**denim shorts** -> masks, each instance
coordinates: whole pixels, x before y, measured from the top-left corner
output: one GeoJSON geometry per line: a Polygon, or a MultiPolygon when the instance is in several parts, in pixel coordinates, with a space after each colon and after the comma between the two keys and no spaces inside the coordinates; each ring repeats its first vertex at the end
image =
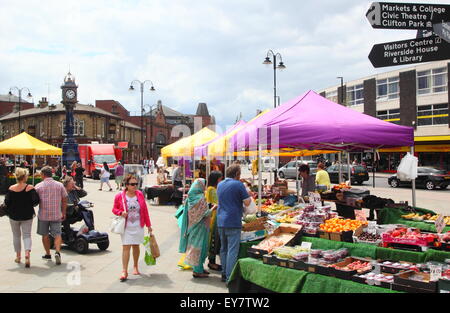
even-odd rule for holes
{"type": "Polygon", "coordinates": [[[49,235],[50,232],[53,237],[54,237],[62,235],[61,234],[61,227],[62,223],[58,221],[46,221],[38,220],[38,225],[37,234],[42,235],[40,236],[45,236],[49,235]]]}
{"type": "Polygon", "coordinates": [[[103,183],[107,183],[109,181],[109,177],[101,177],[101,182],[103,183]]]}

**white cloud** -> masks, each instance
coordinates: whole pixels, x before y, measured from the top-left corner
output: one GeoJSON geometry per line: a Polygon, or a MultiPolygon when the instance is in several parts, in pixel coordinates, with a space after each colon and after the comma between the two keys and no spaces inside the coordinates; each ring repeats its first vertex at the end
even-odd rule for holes
{"type": "MultiPolygon", "coordinates": [[[[49,93],[51,102],[59,102],[61,93],[59,88],[69,67],[78,80],[80,103],[94,103],[96,99],[116,99],[133,112],[139,112],[140,101],[139,92],[129,93],[128,88],[132,79],[152,80],[157,91],[145,93],[145,103],[154,104],[159,98],[167,105],[182,112],[194,113],[199,102],[206,102],[221,126],[230,125],[241,111],[245,120],[251,119],[257,110],[273,106],[273,71],[261,65],[268,49],[280,52],[287,67],[286,71],[277,73],[277,92],[283,102],[295,97],[309,89],[318,89],[337,84],[337,75],[349,80],[390,69],[374,69],[367,58],[373,44],[415,37],[415,31],[373,30],[364,16],[372,1],[351,0],[259,1],[218,0],[214,1],[158,0],[109,1],[103,0],[90,1],[84,0],[65,2],[54,0],[41,1],[29,0],[25,3],[9,0],[2,0],[0,4],[0,37],[2,44],[0,51],[0,93],[7,93],[11,86],[28,86],[32,91],[35,102],[49,93]]],[[[433,3],[437,0],[412,0],[404,2],[418,2],[433,3]]]]}

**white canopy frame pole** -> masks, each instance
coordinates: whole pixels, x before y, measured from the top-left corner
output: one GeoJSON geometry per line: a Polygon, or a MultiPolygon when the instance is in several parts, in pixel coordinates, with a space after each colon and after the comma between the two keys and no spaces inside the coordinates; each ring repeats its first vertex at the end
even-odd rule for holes
{"type": "Polygon", "coordinates": [[[298,156],[296,156],[296,187],[297,201],[300,202],[299,199],[300,194],[299,193],[299,179],[298,162],[298,156]]]}
{"type": "Polygon", "coordinates": [[[32,160],[33,164],[33,174],[32,183],[34,187],[35,177],[35,158],[36,154],[34,154],[33,157],[33,162],[32,160]]]}
{"type": "Polygon", "coordinates": [[[347,151],[347,172],[349,184],[350,187],[351,185],[351,168],[350,157],[350,153],[351,152],[347,151]]]}
{"type": "MultiPolygon", "coordinates": [[[[416,184],[415,179],[412,179],[412,206],[415,207],[416,207],[416,184]]],[[[411,155],[414,156],[414,146],[411,146],[411,155]]]]}
{"type": "Polygon", "coordinates": [[[261,144],[258,144],[258,210],[259,214],[261,214],[262,190],[262,174],[261,170],[262,162],[262,149],[261,144]]]}

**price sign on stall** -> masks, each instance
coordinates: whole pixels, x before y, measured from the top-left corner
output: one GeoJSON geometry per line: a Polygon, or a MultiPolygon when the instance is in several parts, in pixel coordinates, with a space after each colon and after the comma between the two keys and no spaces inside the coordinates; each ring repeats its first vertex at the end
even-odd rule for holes
{"type": "Polygon", "coordinates": [[[440,214],[436,220],[435,222],[435,226],[438,233],[442,233],[443,230],[446,225],[445,221],[444,220],[444,216],[440,214]]]}
{"type": "Polygon", "coordinates": [[[322,201],[321,196],[319,193],[313,192],[308,192],[309,199],[309,203],[315,205],[313,206],[318,207],[322,205],[322,201]]]}

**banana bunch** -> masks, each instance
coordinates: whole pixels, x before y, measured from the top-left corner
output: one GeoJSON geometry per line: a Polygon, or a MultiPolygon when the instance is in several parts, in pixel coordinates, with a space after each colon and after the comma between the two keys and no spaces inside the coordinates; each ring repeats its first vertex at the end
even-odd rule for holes
{"type": "Polygon", "coordinates": [[[435,221],[436,221],[439,215],[435,215],[433,216],[428,219],[428,220],[435,221]]]}
{"type": "Polygon", "coordinates": [[[400,216],[403,218],[406,219],[415,219],[420,218],[420,215],[416,213],[411,213],[409,214],[400,216]]]}
{"type": "Polygon", "coordinates": [[[282,215],[280,218],[276,219],[276,222],[281,223],[292,223],[296,220],[295,219],[294,217],[291,217],[285,214],[286,215],[282,215]]]}
{"type": "Polygon", "coordinates": [[[447,226],[449,226],[450,224],[450,216],[448,216],[444,218],[444,220],[447,226]]]}

